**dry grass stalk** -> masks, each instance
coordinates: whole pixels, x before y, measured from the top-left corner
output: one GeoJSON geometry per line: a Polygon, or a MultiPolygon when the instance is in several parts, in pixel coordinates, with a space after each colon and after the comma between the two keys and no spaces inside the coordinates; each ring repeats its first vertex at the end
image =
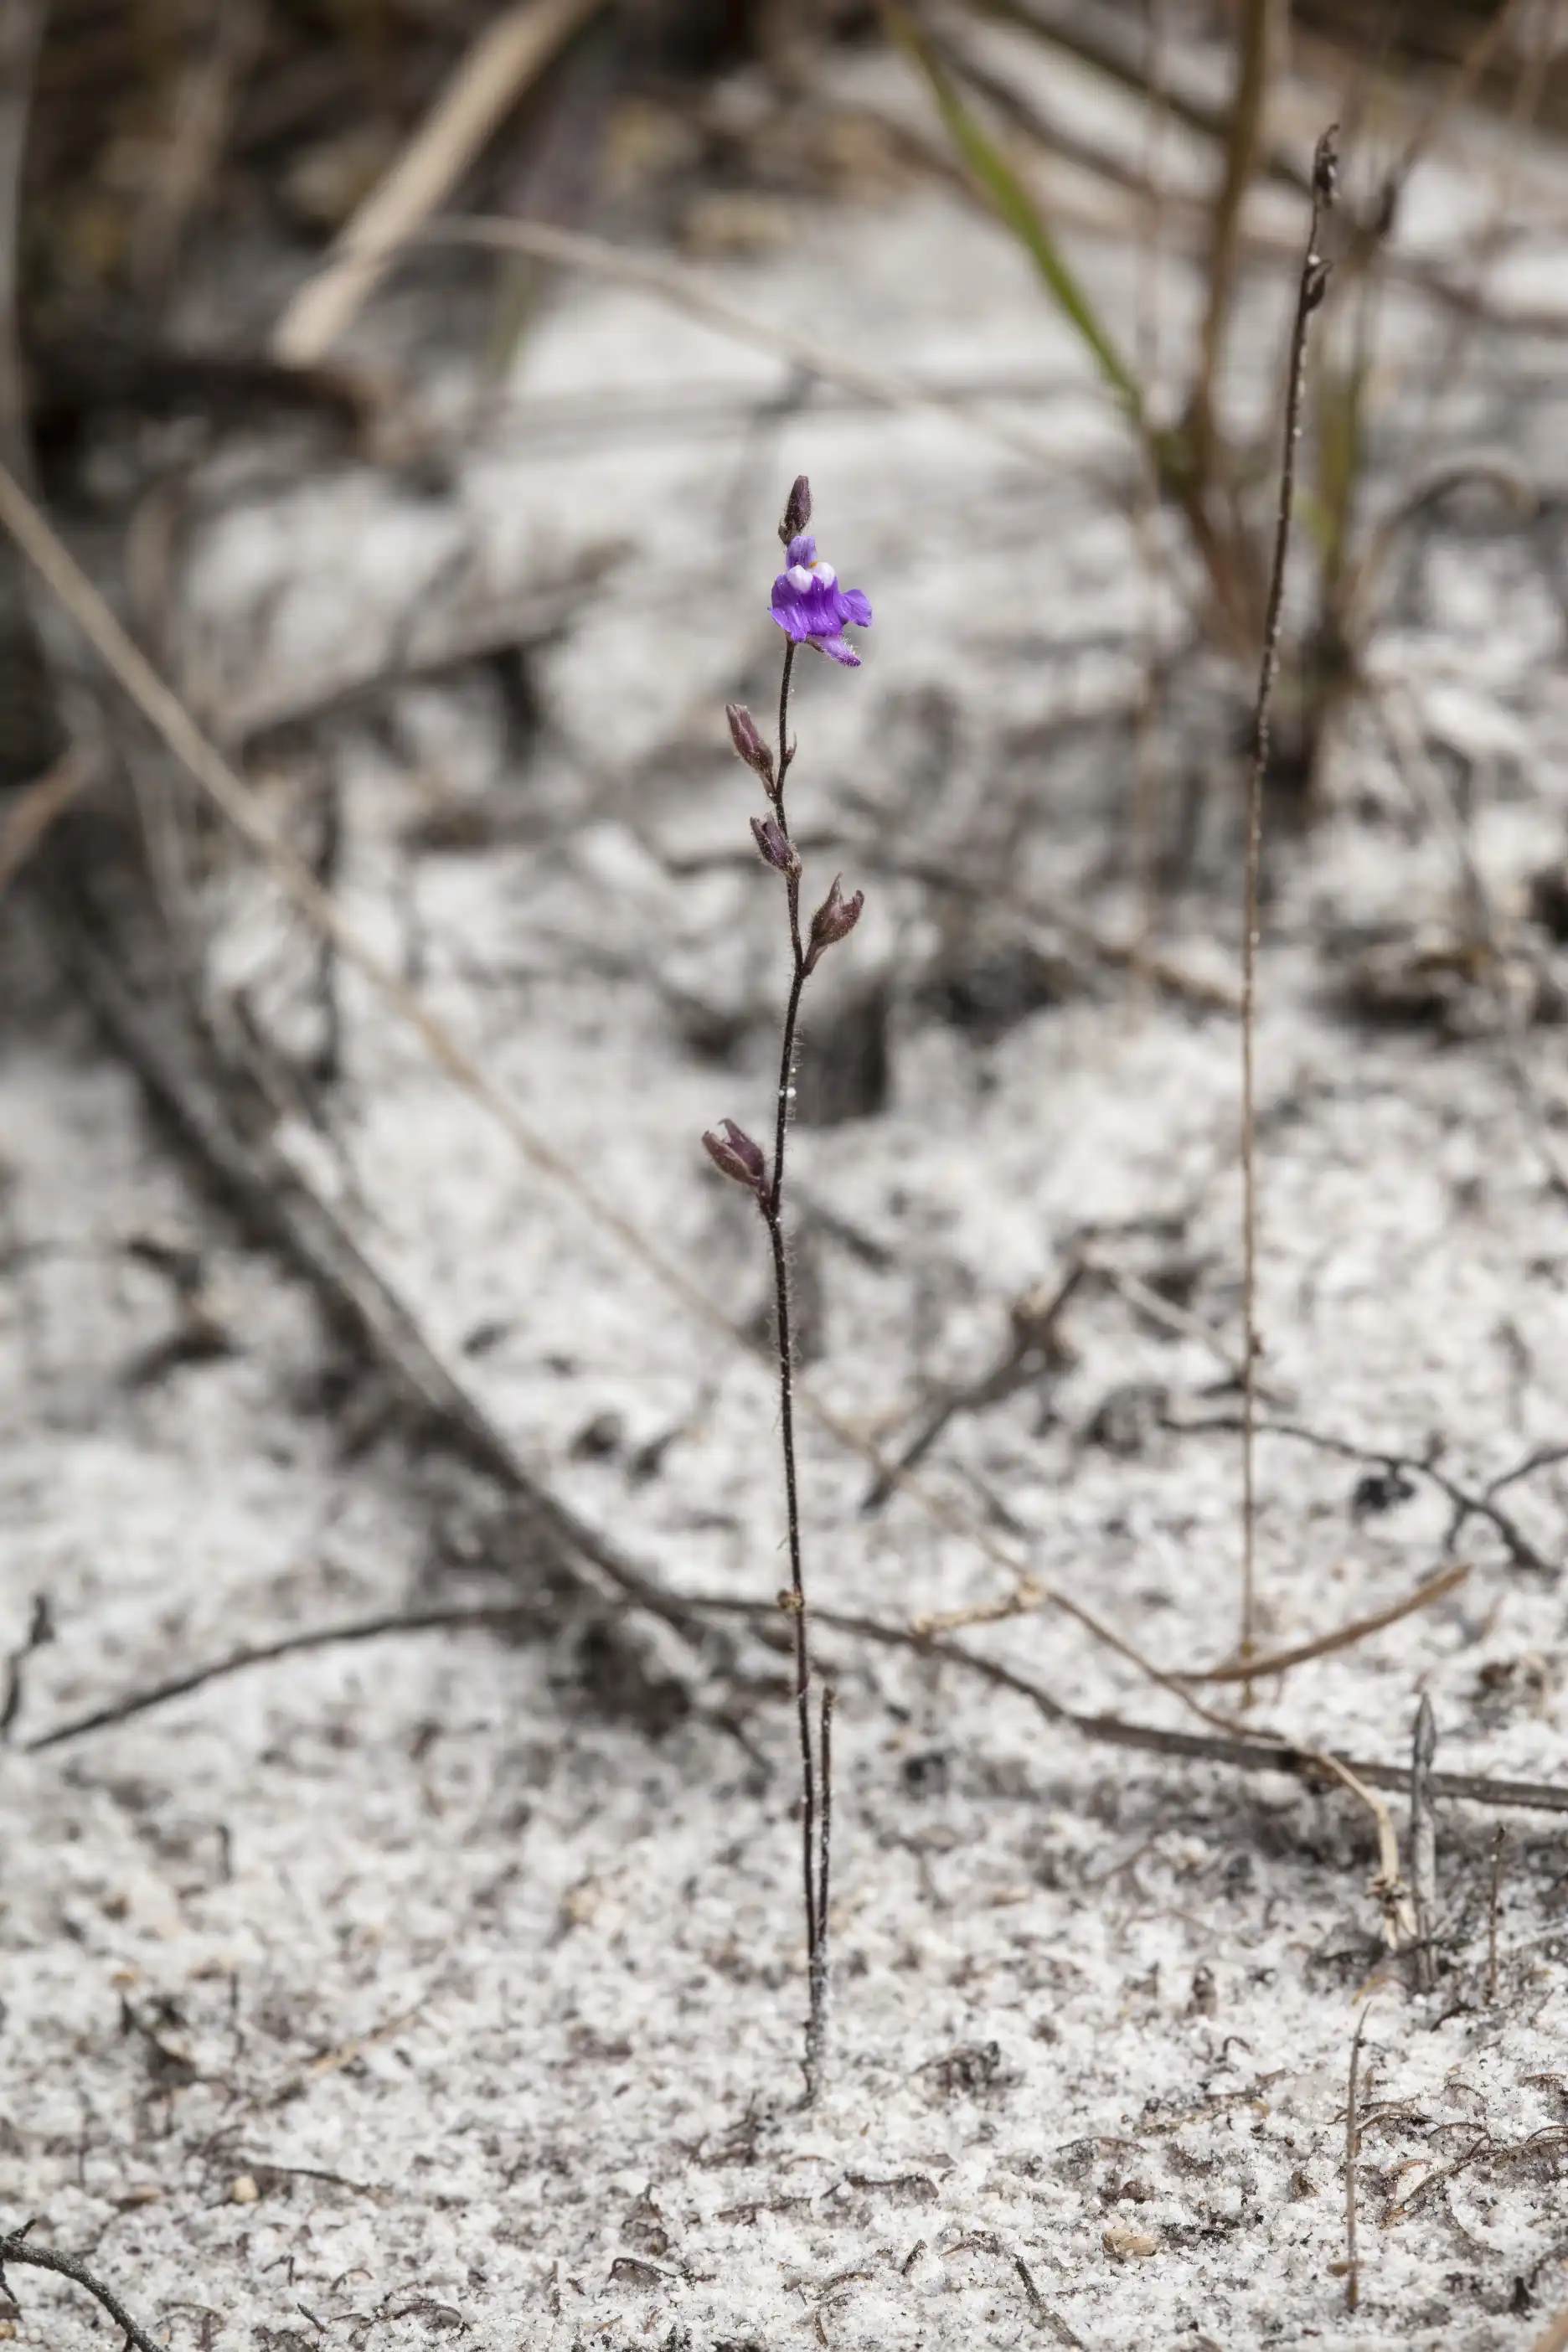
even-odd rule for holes
{"type": "Polygon", "coordinates": [[[1309,1750],[1327,1774],[1353,1794],[1367,1807],[1373,1818],[1379,1844],[1379,1866],[1370,1888],[1383,1913],[1384,1936],[1391,1950],[1396,1950],[1415,1935],[1415,1920],[1408,1887],[1400,1866],[1398,1839],[1388,1805],[1354,1767],[1330,1754],[1309,1750]]]}
{"type": "Polygon", "coordinates": [[[1299,283],[1290,344],[1284,438],[1273,553],[1263,632],[1263,649],[1254,712],[1253,746],[1247,789],[1242,996],[1242,1138],[1244,1290],[1242,1567],[1239,1658],[1244,1664],[1256,1649],[1256,1436],[1259,1340],[1257,1312],[1258,1223],[1256,1137],[1256,1031],[1264,786],[1269,757],[1271,703],[1279,666],[1285,580],[1293,518],[1297,452],[1300,431],[1307,342],[1310,320],[1326,290],[1329,266],[1317,249],[1323,216],[1335,200],[1338,163],[1333,126],[1320,138],[1314,158],[1310,221],[1299,283]]]}
{"type": "Polygon", "coordinates": [[[1458,1563],[1420,1585],[1394,1603],[1329,1633],[1279,1652],[1258,1655],[1247,1662],[1230,1662],[1215,1668],[1190,1671],[1178,1679],[1208,1683],[1237,1683],[1261,1679],[1349,1647],[1448,1596],[1470,1575],[1469,1563],[1458,1563]]]}
{"type": "Polygon", "coordinates": [[[343,333],[399,250],[447,197],[520,97],[600,5],[600,0],[521,0],[479,32],[414,138],[344,230],[324,268],[297,292],[273,332],[274,356],[288,363],[306,366],[321,360],[343,333]]]}
{"type": "MultiPolygon", "coordinates": [[[[1210,1669],[1173,1670],[1173,1678],[1182,1684],[1252,1682],[1285,1673],[1296,1666],[1353,1646],[1366,1638],[1445,1598],[1465,1581],[1470,1572],[1469,1563],[1458,1563],[1441,1572],[1384,1609],[1282,1651],[1260,1655],[1244,1664],[1231,1662],[1210,1669]]],[[[1004,1597],[951,1612],[921,1613],[910,1621],[910,1631],[919,1639],[1037,1612],[1050,1598],[1034,1577],[1025,1577],[1004,1597]]]]}

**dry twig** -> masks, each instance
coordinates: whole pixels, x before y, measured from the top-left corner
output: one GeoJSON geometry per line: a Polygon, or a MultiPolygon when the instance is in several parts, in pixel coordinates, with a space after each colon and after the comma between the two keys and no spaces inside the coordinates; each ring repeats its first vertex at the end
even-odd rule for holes
{"type": "Polygon", "coordinates": [[[5,2275],[9,2265],[34,2267],[66,2278],[95,2298],[136,2352],[165,2352],[132,2316],[116,2294],[95,2276],[77,2256],[34,2244],[28,2233],[36,2224],[30,2220],[21,2230],[0,2235],[0,2289],[9,2295],[5,2275]]]}
{"type": "Polygon", "coordinates": [[[58,1725],[26,1743],[26,1753],[39,1753],[102,1728],[111,1727],[235,1674],[289,1656],[400,1634],[438,1630],[497,1629],[536,1622],[538,1611],[518,1601],[503,1606],[436,1609],[386,1612],[342,1624],[304,1630],[267,1643],[246,1645],[223,1657],[143,1688],[58,1725]]]}
{"type": "MultiPolygon", "coordinates": [[[[1554,1458],[1554,1449],[1546,1449],[1501,1480],[1479,1492],[1465,1486],[1444,1472],[1433,1456],[1412,1456],[1397,1450],[1370,1447],[1295,1422],[1268,1420],[1257,1423],[1258,1433],[1283,1437],[1380,1471],[1400,1473],[1426,1479],[1448,1499],[1453,1512],[1447,1540],[1450,1545],[1471,1517],[1482,1518],[1494,1528],[1518,1567],[1554,1581],[1560,1571],[1529,1540],[1515,1520],[1492,1499],[1498,1486],[1525,1475],[1554,1458]]],[[[1241,1424],[1238,1415],[1215,1415],[1186,1422],[1167,1417],[1161,1425],[1178,1434],[1238,1430],[1241,1424]]]]}
{"type": "Polygon", "coordinates": [[[1423,1583],[1396,1602],[1327,1633],[1279,1652],[1257,1656],[1246,1663],[1230,1662],[1212,1669],[1194,1670],[1177,1678],[1188,1682],[1226,1683],[1263,1679],[1314,1659],[1345,1649],[1446,1597],[1462,1584],[1470,1573],[1469,1563],[1458,1563],[1423,1583]]]}

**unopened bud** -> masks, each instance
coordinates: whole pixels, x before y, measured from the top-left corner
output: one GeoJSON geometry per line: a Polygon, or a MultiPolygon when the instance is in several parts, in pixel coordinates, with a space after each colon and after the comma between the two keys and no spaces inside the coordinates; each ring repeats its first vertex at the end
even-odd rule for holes
{"type": "Polygon", "coordinates": [[[1320,307],[1326,293],[1332,268],[1328,260],[1319,257],[1310,261],[1305,274],[1302,291],[1303,310],[1310,314],[1320,307]]]}
{"type": "Polygon", "coordinates": [[[773,754],[762,737],[751,714],[745,706],[726,705],[726,715],[734,748],[741,760],[756,772],[769,792],[773,790],[773,754]]]}
{"type": "Polygon", "coordinates": [[[864,892],[857,889],[847,900],[841,894],[839,877],[836,877],[827,896],[813,918],[805,963],[805,973],[813,971],[826,949],[847,936],[858,921],[864,904],[864,892]]]}
{"type": "Polygon", "coordinates": [[[702,1139],[705,1150],[720,1172],[754,1192],[761,1201],[766,1191],[766,1162],[761,1148],[733,1121],[725,1118],[720,1123],[722,1132],[705,1131],[702,1139]]]}
{"type": "Polygon", "coordinates": [[[797,877],[801,872],[801,862],[791,840],[776,818],[752,816],[751,826],[760,855],[768,865],[787,877],[797,877]]]}
{"type": "Polygon", "coordinates": [[[787,547],[790,541],[806,530],[810,523],[812,509],[811,489],[808,478],[802,474],[793,484],[779,527],[779,541],[787,547]]]}

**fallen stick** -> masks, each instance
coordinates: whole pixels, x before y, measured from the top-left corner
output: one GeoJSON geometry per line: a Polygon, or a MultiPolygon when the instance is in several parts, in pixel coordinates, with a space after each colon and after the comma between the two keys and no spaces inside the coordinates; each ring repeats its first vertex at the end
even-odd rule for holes
{"type": "Polygon", "coordinates": [[[27,2234],[35,2225],[31,2221],[19,2231],[0,2236],[0,2287],[9,2295],[5,2275],[8,2265],[29,2266],[63,2276],[94,2297],[125,2336],[127,2346],[135,2347],[135,2352],[167,2352],[138,2325],[112,2291],[95,2277],[76,2256],[33,2244],[27,2234]]]}
{"type": "Polygon", "coordinates": [[[94,1731],[116,1726],[230,1675],[287,1656],[394,1635],[437,1630],[465,1630],[471,1627],[491,1628],[530,1621],[533,1613],[524,1602],[491,1607],[444,1608],[417,1612],[391,1612],[340,1625],[311,1629],[239,1649],[226,1656],[109,1702],[82,1716],[70,1718],[25,1744],[26,1753],[39,1753],[94,1731]]]}

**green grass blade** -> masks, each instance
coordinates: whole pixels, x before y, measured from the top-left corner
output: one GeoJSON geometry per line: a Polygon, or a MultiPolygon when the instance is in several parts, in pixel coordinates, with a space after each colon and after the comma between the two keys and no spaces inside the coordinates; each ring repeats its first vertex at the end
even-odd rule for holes
{"type": "Polygon", "coordinates": [[[893,36],[927,78],[949,136],[980,193],[1026,249],[1058,308],[1075,330],[1110,391],[1141,432],[1147,434],[1142,390],[1061,252],[1050,228],[1018,173],[960,96],[946,70],[918,27],[900,9],[888,4],[884,11],[893,36]]]}

